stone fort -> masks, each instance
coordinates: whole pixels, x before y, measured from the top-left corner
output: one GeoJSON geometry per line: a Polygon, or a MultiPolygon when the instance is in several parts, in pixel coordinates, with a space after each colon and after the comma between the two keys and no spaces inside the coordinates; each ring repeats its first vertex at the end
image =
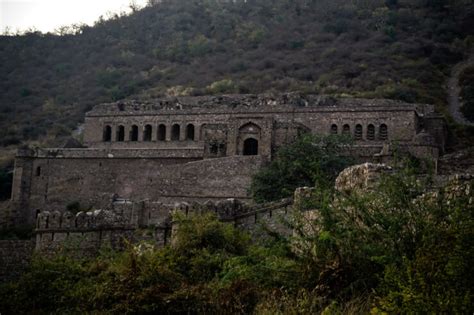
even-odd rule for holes
{"type": "Polygon", "coordinates": [[[274,156],[279,147],[292,141],[301,133],[327,134],[343,134],[353,138],[355,145],[348,150],[361,161],[382,161],[389,158],[395,148],[417,157],[435,160],[443,153],[446,136],[446,127],[443,118],[434,112],[433,106],[386,100],[336,98],[314,95],[282,94],[278,95],[229,95],[168,98],[150,101],[127,101],[98,105],[86,114],[83,142],[69,141],[61,148],[39,149],[20,149],[16,157],[9,217],[13,224],[34,225],[39,214],[47,211],[63,217],[68,205],[76,203],[83,209],[120,209],[136,222],[161,224],[169,214],[169,204],[216,203],[231,199],[239,202],[252,203],[248,191],[252,175],[274,156]]]}

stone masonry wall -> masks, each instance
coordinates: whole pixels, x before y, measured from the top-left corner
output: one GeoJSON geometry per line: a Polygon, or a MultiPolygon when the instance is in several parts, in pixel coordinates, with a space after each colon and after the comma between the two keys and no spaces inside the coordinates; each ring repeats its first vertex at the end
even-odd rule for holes
{"type": "Polygon", "coordinates": [[[136,201],[148,199],[163,202],[220,200],[230,198],[248,199],[247,191],[251,177],[260,167],[264,160],[261,156],[234,156],[229,157],[196,161],[181,159],[99,158],[78,159],[60,158],[18,158],[15,173],[13,201],[22,202],[23,214],[26,222],[33,225],[38,211],[53,210],[65,211],[67,205],[77,201],[85,209],[92,207],[97,209],[109,207],[116,198],[130,199],[136,201]]]}
{"type": "Polygon", "coordinates": [[[33,240],[0,240],[0,282],[11,280],[13,280],[21,274],[28,266],[30,262],[32,257],[35,244],[33,240]]]}

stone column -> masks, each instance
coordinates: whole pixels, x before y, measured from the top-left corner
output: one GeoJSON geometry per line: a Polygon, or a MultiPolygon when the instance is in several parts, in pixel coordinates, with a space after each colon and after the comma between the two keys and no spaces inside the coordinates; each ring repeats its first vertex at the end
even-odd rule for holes
{"type": "Polygon", "coordinates": [[[151,126],[151,140],[152,142],[156,142],[157,140],[158,132],[158,128],[159,124],[150,124],[151,126]]]}
{"type": "Polygon", "coordinates": [[[171,142],[171,134],[172,124],[168,123],[166,125],[165,123],[166,129],[166,134],[165,141],[169,142],[170,140],[171,142]]]}
{"type": "Polygon", "coordinates": [[[111,138],[110,142],[116,142],[117,140],[117,126],[114,124],[112,124],[111,127],[111,138]]]}
{"type": "Polygon", "coordinates": [[[194,141],[198,141],[202,140],[200,138],[201,124],[196,124],[195,127],[194,141]]]}
{"type": "Polygon", "coordinates": [[[125,124],[124,127],[124,141],[128,142],[130,141],[130,137],[131,127],[129,124],[125,124]]]}
{"type": "Polygon", "coordinates": [[[180,130],[179,141],[183,141],[186,140],[186,124],[183,123],[178,125],[180,125],[180,130]]]}

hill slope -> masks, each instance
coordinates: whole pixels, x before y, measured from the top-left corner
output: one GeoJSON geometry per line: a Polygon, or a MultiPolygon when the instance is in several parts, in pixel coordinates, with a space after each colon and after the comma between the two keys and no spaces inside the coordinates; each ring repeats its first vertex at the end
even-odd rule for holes
{"type": "Polygon", "coordinates": [[[474,5],[472,1],[440,0],[403,1],[399,0],[251,0],[234,3],[215,0],[168,0],[151,5],[130,15],[99,21],[92,27],[84,26],[76,29],[74,34],[57,35],[36,33],[0,37],[0,144],[4,146],[37,139],[55,139],[69,134],[83,118],[83,113],[95,104],[130,97],[149,97],[165,95],[240,92],[296,91],[365,97],[379,97],[399,99],[410,102],[434,103],[443,111],[446,97],[444,84],[452,66],[463,59],[474,42],[474,5]]]}

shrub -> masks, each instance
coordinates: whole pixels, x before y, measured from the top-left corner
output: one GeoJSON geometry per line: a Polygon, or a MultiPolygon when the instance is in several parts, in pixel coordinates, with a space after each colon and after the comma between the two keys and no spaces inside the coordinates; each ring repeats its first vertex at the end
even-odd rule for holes
{"type": "Polygon", "coordinates": [[[253,177],[250,190],[254,199],[258,202],[271,201],[291,196],[297,187],[308,186],[313,186],[324,187],[331,186],[333,181],[341,170],[351,163],[351,158],[342,155],[343,152],[351,142],[349,138],[338,136],[321,137],[308,134],[305,134],[295,140],[293,144],[280,148],[276,154],[276,158],[267,166],[262,169],[253,177]]]}

